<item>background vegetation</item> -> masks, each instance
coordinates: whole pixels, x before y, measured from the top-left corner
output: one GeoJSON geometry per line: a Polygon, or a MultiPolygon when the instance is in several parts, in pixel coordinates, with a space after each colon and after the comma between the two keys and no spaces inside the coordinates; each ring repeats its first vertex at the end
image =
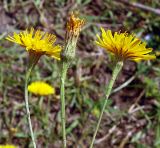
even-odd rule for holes
{"type": "MultiPolygon", "coordinates": [[[[105,28],[123,32],[136,33],[139,37],[148,42],[148,47],[153,47],[156,54],[160,56],[160,8],[159,0],[100,0],[27,0],[1,0],[0,3],[0,94],[0,144],[11,143],[23,148],[31,147],[31,142],[27,133],[28,129],[26,120],[23,91],[24,85],[24,79],[27,62],[27,53],[19,46],[5,40],[5,36],[9,33],[16,32],[23,30],[32,26],[57,35],[59,43],[63,45],[64,41],[66,20],[70,11],[79,11],[80,16],[86,20],[86,22],[79,39],[77,50],[77,57],[72,68],[68,71],[68,79],[66,85],[67,131],[68,145],[72,148],[76,147],[83,148],[88,148],[103,102],[104,91],[111,75],[113,64],[110,57],[101,49],[93,43],[96,38],[96,34],[100,32],[100,26],[105,28]]],[[[96,141],[95,148],[160,148],[160,61],[158,56],[155,61],[136,63],[127,61],[117,81],[107,107],[96,141]]],[[[47,57],[42,57],[32,74],[31,81],[38,80],[43,80],[54,86],[56,90],[56,94],[48,97],[41,97],[30,94],[30,106],[33,126],[39,148],[61,148],[60,131],[61,128],[60,121],[59,72],[59,66],[57,62],[47,57]]]]}

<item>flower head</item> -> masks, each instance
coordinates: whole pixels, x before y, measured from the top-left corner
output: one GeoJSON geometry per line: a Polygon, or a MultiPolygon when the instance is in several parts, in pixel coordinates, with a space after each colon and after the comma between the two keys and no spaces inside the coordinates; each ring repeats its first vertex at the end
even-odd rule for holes
{"type": "Polygon", "coordinates": [[[67,31],[76,36],[80,34],[79,33],[81,29],[81,28],[84,24],[84,20],[79,18],[73,13],[72,12],[67,23],[67,31]]]}
{"type": "Polygon", "coordinates": [[[75,57],[76,46],[79,35],[80,32],[82,27],[84,24],[84,20],[79,18],[76,14],[72,13],[69,18],[67,22],[66,34],[65,39],[65,45],[61,53],[61,57],[62,61],[64,61],[68,63],[70,63],[75,57]]]}
{"type": "Polygon", "coordinates": [[[146,43],[141,41],[141,40],[134,36],[135,35],[130,35],[126,33],[121,33],[115,32],[114,35],[112,34],[111,30],[109,30],[105,31],[102,27],[101,29],[102,33],[102,37],[101,39],[99,35],[97,35],[98,40],[96,42],[97,45],[105,49],[109,52],[115,55],[115,57],[119,60],[132,60],[134,61],[156,59],[155,55],[149,55],[148,53],[152,52],[152,48],[146,48],[146,43]]]}
{"type": "Polygon", "coordinates": [[[14,33],[13,36],[8,36],[6,39],[12,42],[14,42],[21,45],[22,46],[26,48],[26,49],[29,53],[33,53],[40,56],[42,55],[46,55],[54,58],[60,60],[60,55],[61,47],[58,45],[52,45],[54,44],[56,40],[56,36],[52,34],[46,33],[39,30],[35,31],[34,30],[32,27],[30,30],[26,30],[19,33],[20,34],[14,33]]]}
{"type": "Polygon", "coordinates": [[[0,148],[19,148],[13,145],[0,145],[0,148]]]}
{"type": "Polygon", "coordinates": [[[44,96],[42,95],[46,95],[55,94],[55,90],[54,87],[53,87],[50,85],[42,81],[34,81],[36,82],[32,82],[28,87],[28,91],[34,94],[44,96]]]}

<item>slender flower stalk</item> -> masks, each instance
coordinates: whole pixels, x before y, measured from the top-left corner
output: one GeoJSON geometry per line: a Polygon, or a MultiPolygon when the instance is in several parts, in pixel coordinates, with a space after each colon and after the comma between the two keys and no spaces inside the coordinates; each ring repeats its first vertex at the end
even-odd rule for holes
{"type": "Polygon", "coordinates": [[[64,48],[61,53],[61,66],[60,83],[60,89],[61,107],[61,123],[62,127],[63,143],[63,148],[65,148],[67,147],[66,134],[66,130],[65,125],[66,121],[65,110],[65,85],[66,75],[69,67],[73,60],[74,60],[75,56],[76,46],[80,31],[82,26],[83,26],[84,22],[84,20],[82,20],[77,17],[72,13],[69,18],[68,23],[67,21],[67,26],[65,40],[65,44],[64,48]]]}
{"type": "Polygon", "coordinates": [[[12,36],[8,36],[6,39],[12,42],[14,42],[21,45],[21,46],[26,47],[26,50],[29,54],[29,62],[28,67],[25,78],[24,94],[25,100],[26,113],[28,121],[28,123],[33,144],[33,147],[36,148],[36,143],[33,132],[31,120],[29,107],[28,90],[28,83],[32,70],[42,55],[46,55],[54,58],[58,60],[60,60],[60,56],[61,48],[59,45],[54,46],[53,44],[54,44],[56,40],[56,36],[52,34],[46,33],[43,32],[39,30],[35,31],[34,30],[32,27],[30,30],[23,31],[18,34],[16,33],[13,34],[13,38],[12,36]]]}
{"type": "Polygon", "coordinates": [[[67,63],[63,63],[62,61],[61,65],[61,69],[60,84],[60,90],[61,106],[61,122],[62,128],[63,144],[63,148],[66,148],[67,147],[66,134],[66,122],[65,107],[65,84],[66,76],[68,68],[69,65],[67,63]]]}
{"type": "Polygon", "coordinates": [[[25,104],[27,117],[29,128],[32,140],[33,144],[33,147],[36,148],[36,144],[33,131],[31,120],[29,106],[28,91],[27,86],[28,88],[28,83],[31,72],[33,68],[33,66],[32,66],[29,68],[28,69],[26,73],[25,82],[25,90],[24,88],[25,94],[25,104]]]}
{"type": "Polygon", "coordinates": [[[94,133],[90,147],[91,148],[93,148],[93,145],[98,131],[102,118],[103,115],[108,101],[109,96],[110,96],[113,85],[117,77],[123,66],[123,61],[118,61],[116,64],[116,65],[113,71],[112,77],[108,85],[106,92],[106,96],[104,102],[103,107],[101,111],[97,125],[94,133]]]}
{"type": "Polygon", "coordinates": [[[149,55],[149,53],[153,50],[150,48],[146,48],[146,44],[147,43],[143,42],[135,36],[133,35],[129,35],[126,33],[119,33],[115,32],[114,35],[112,34],[111,30],[107,30],[106,32],[103,28],[101,28],[102,34],[102,35],[101,39],[99,35],[97,35],[98,40],[95,43],[99,46],[103,48],[108,52],[115,56],[116,62],[116,64],[112,74],[112,77],[108,85],[106,92],[106,96],[104,102],[99,118],[91,143],[90,148],[93,148],[94,143],[98,130],[99,129],[102,118],[103,115],[107,104],[107,102],[112,90],[112,88],[117,77],[123,66],[124,61],[129,60],[137,61],[144,60],[156,59],[155,55],[149,55]]]}

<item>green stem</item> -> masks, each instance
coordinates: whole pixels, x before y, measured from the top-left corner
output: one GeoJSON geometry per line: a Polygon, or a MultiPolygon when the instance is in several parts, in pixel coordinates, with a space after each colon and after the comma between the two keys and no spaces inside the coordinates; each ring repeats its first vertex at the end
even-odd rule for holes
{"type": "Polygon", "coordinates": [[[29,105],[28,101],[29,103],[28,94],[28,82],[30,75],[31,72],[33,68],[33,66],[32,66],[27,70],[25,80],[25,104],[27,116],[29,127],[32,140],[34,148],[36,148],[36,145],[34,136],[32,126],[30,115],[29,105]]]}
{"type": "Polygon", "coordinates": [[[123,61],[119,61],[117,62],[112,74],[112,77],[108,85],[106,92],[106,97],[104,102],[103,107],[101,111],[101,113],[97,124],[96,129],[94,133],[90,147],[91,148],[93,148],[94,142],[99,128],[102,118],[103,114],[105,110],[105,108],[107,104],[108,99],[111,93],[112,88],[115,81],[117,77],[123,66],[123,61]]]}
{"type": "Polygon", "coordinates": [[[66,148],[67,147],[66,138],[66,132],[65,125],[66,121],[65,112],[65,81],[68,68],[68,64],[65,62],[60,63],[62,64],[61,67],[62,65],[61,69],[62,67],[61,71],[61,75],[60,82],[61,80],[60,85],[60,91],[61,105],[61,121],[62,127],[63,141],[63,148],[66,148]]]}

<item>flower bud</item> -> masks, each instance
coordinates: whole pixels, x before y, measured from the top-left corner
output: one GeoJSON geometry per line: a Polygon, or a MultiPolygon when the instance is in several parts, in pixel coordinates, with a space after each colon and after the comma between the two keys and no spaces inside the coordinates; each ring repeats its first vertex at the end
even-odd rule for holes
{"type": "Polygon", "coordinates": [[[77,17],[75,14],[71,13],[71,14],[68,20],[66,30],[65,45],[64,49],[62,50],[61,57],[63,61],[68,63],[68,62],[70,63],[75,57],[75,52],[76,48],[77,40],[79,36],[79,34],[83,25],[84,25],[84,20],[77,17]]]}

